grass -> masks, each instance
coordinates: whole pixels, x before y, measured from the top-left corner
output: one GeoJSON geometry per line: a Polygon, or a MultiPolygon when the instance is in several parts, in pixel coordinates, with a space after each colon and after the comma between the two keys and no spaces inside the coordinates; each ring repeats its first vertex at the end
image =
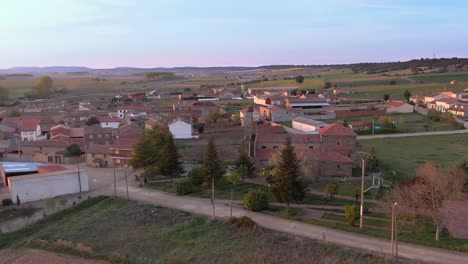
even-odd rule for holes
{"type": "Polygon", "coordinates": [[[18,210],[16,208],[12,208],[12,209],[1,210],[0,213],[0,223],[16,218],[18,215],[18,210]]]}
{"type": "Polygon", "coordinates": [[[71,250],[61,250],[52,243],[59,239],[64,239],[76,243],[82,243],[92,248],[93,252],[92,257],[104,259],[115,252],[125,255],[131,263],[177,263],[207,263],[260,263],[284,263],[288,261],[294,263],[306,263],[312,259],[321,263],[386,263],[386,258],[354,250],[340,248],[336,246],[272,231],[259,229],[255,231],[241,230],[219,221],[209,221],[206,217],[196,216],[176,210],[141,204],[133,201],[104,197],[90,199],[76,206],[45,218],[39,222],[19,231],[0,236],[2,248],[9,247],[23,247],[27,241],[43,240],[47,242],[46,246],[39,246],[33,243],[29,246],[71,254],[80,254],[71,250]]]}
{"type": "MultiPolygon", "coordinates": [[[[355,190],[360,190],[361,186],[361,182],[359,181],[348,181],[344,182],[330,181],[319,181],[308,185],[308,187],[312,190],[323,192],[324,190],[326,185],[331,182],[334,182],[338,184],[338,194],[340,195],[344,195],[352,197],[354,197],[355,193],[355,190]]],[[[372,185],[372,181],[368,180],[366,180],[364,185],[366,189],[372,185]]],[[[361,170],[362,169],[358,168],[356,169],[359,170],[359,178],[361,175],[361,170]]]]}
{"type": "Polygon", "coordinates": [[[468,158],[468,148],[465,146],[468,141],[468,134],[453,134],[451,135],[440,135],[396,138],[372,139],[360,141],[365,151],[370,151],[372,145],[375,149],[378,157],[382,164],[382,168],[386,173],[387,177],[391,175],[391,171],[396,171],[398,180],[411,178],[415,173],[415,169],[426,161],[433,161],[443,166],[448,166],[457,164],[462,162],[468,158]]]}

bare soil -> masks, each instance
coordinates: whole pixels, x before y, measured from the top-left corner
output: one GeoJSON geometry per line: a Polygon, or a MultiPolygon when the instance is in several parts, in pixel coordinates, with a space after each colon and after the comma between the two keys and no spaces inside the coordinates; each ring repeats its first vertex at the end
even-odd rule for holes
{"type": "Polygon", "coordinates": [[[61,264],[65,263],[70,264],[103,264],[107,263],[106,261],[98,260],[87,259],[69,255],[54,253],[52,252],[34,249],[27,249],[13,250],[7,249],[9,250],[0,250],[0,264],[33,264],[38,263],[57,264],[61,264]]]}

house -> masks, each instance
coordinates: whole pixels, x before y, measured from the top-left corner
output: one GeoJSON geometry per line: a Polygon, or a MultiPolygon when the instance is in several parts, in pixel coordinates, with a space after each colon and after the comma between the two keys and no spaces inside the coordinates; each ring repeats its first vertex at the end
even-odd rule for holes
{"type": "Polygon", "coordinates": [[[148,108],[144,105],[127,105],[123,106],[119,106],[117,109],[118,116],[121,120],[122,119],[126,118],[127,115],[131,113],[137,113],[135,114],[143,113],[147,114],[147,110],[148,108]]]}
{"type": "Polygon", "coordinates": [[[121,120],[117,117],[109,116],[105,116],[100,118],[100,124],[101,128],[107,128],[118,129],[121,120]]]}
{"type": "Polygon", "coordinates": [[[467,102],[468,102],[468,91],[466,91],[457,93],[456,94],[455,98],[460,101],[467,102]]]}
{"type": "Polygon", "coordinates": [[[279,95],[281,94],[286,96],[291,95],[292,92],[297,90],[299,88],[296,86],[289,86],[285,87],[268,87],[252,88],[248,88],[248,94],[253,95],[251,96],[264,94],[271,95],[279,95]]]}
{"type": "Polygon", "coordinates": [[[447,111],[451,114],[458,117],[468,117],[468,104],[457,103],[457,104],[452,105],[447,111]]]}
{"type": "Polygon", "coordinates": [[[102,167],[107,167],[112,166],[113,162],[112,161],[112,152],[108,145],[90,144],[86,151],[86,162],[87,166],[99,168],[102,167]]]}
{"type": "Polygon", "coordinates": [[[140,137],[127,137],[123,138],[117,138],[114,142],[109,148],[109,149],[111,153],[112,166],[117,167],[121,167],[128,166],[128,161],[132,158],[134,145],[135,146],[138,142],[140,137]]]}
{"type": "Polygon", "coordinates": [[[458,103],[458,100],[454,98],[450,97],[445,98],[439,99],[427,103],[427,108],[437,110],[435,111],[445,112],[454,105],[458,103]]]}
{"type": "Polygon", "coordinates": [[[306,118],[302,117],[299,117],[293,120],[292,121],[292,127],[296,129],[300,130],[304,132],[315,132],[319,130],[319,129],[328,125],[330,125],[329,124],[316,120],[306,118]]]}
{"type": "Polygon", "coordinates": [[[84,127],[84,141],[85,145],[97,144],[101,144],[108,145],[112,144],[114,136],[113,135],[113,129],[111,128],[103,128],[99,125],[92,125],[94,126],[90,126],[84,127]]]}
{"type": "Polygon", "coordinates": [[[391,102],[387,102],[387,107],[386,112],[389,114],[411,113],[414,112],[414,106],[402,101],[389,101],[391,102]]]}
{"type": "Polygon", "coordinates": [[[50,130],[50,139],[77,139],[82,141],[84,137],[84,128],[72,128],[68,126],[61,124],[53,126],[50,130]]]}
{"type": "Polygon", "coordinates": [[[423,100],[425,104],[438,100],[446,98],[450,98],[452,96],[442,93],[436,93],[428,96],[424,96],[423,100]]]}
{"type": "Polygon", "coordinates": [[[168,125],[170,133],[172,134],[175,139],[186,139],[199,138],[199,136],[197,133],[193,132],[193,130],[191,122],[184,121],[179,119],[169,123],[168,125]]]}
{"type": "Polygon", "coordinates": [[[21,134],[21,140],[24,141],[34,141],[43,139],[45,138],[40,136],[42,136],[41,126],[40,128],[39,120],[35,119],[22,119],[19,126],[21,134]]]}

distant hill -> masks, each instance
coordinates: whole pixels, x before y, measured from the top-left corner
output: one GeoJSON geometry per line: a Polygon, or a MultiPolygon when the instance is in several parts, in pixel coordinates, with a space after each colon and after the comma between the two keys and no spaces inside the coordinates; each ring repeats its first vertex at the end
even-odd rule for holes
{"type": "Polygon", "coordinates": [[[0,69],[0,74],[25,73],[31,74],[44,73],[82,73],[86,72],[107,73],[132,73],[152,71],[165,72],[185,73],[196,72],[222,72],[243,71],[267,69],[265,70],[281,69],[298,67],[303,68],[314,68],[337,69],[349,68],[356,72],[365,72],[370,74],[381,73],[406,69],[411,69],[415,73],[422,68],[424,71],[431,70],[438,72],[443,72],[468,71],[468,58],[450,58],[428,59],[423,58],[402,62],[363,63],[341,64],[319,65],[268,65],[253,67],[234,66],[230,67],[162,67],[149,68],[127,67],[119,67],[107,69],[95,69],[86,67],[72,66],[29,67],[17,67],[6,69],[0,69]]]}

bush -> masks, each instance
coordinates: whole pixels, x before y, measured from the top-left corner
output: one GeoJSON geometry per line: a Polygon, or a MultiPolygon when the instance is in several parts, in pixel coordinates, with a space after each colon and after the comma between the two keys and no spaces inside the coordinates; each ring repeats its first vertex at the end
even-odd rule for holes
{"type": "Polygon", "coordinates": [[[13,201],[11,199],[7,198],[5,199],[3,199],[2,202],[2,206],[8,206],[13,205],[13,201]]]}
{"type": "Polygon", "coordinates": [[[202,184],[204,179],[203,176],[203,172],[201,167],[195,167],[188,173],[188,177],[193,185],[200,185],[202,184]]]}
{"type": "Polygon", "coordinates": [[[252,211],[260,211],[265,209],[268,208],[268,198],[266,194],[266,193],[261,190],[250,190],[243,198],[243,203],[246,208],[252,211]]]}
{"type": "Polygon", "coordinates": [[[345,216],[346,220],[350,225],[354,226],[356,221],[358,217],[358,214],[356,209],[356,205],[346,205],[345,208],[345,216]]]}
{"type": "Polygon", "coordinates": [[[256,223],[250,218],[246,216],[243,216],[239,218],[233,217],[228,220],[227,219],[227,224],[234,226],[239,229],[243,229],[252,230],[256,229],[257,227],[256,223]]]}
{"type": "Polygon", "coordinates": [[[179,179],[175,181],[175,190],[177,195],[185,195],[190,193],[193,191],[192,184],[190,180],[191,179],[184,178],[183,179],[179,179]]]}

